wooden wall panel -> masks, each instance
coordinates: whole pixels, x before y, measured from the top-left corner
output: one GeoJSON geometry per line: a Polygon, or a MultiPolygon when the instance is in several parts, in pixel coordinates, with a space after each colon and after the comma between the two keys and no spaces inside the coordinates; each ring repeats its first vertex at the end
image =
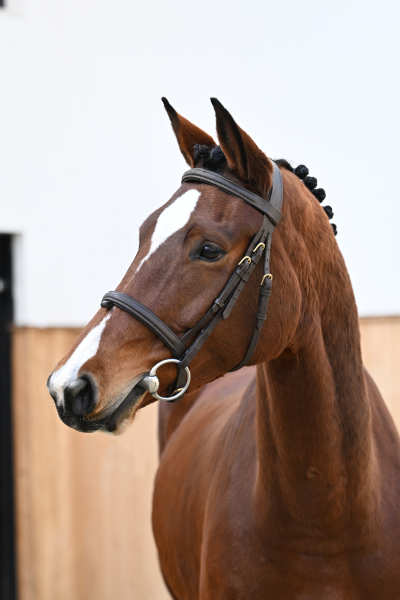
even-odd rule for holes
{"type": "Polygon", "coordinates": [[[389,317],[385,318],[375,318],[361,319],[360,322],[362,349],[363,359],[365,365],[378,387],[396,423],[398,431],[400,432],[400,317],[389,317]]]}
{"type": "Polygon", "coordinates": [[[163,600],[168,598],[159,569],[151,528],[151,500],[154,476],[158,461],[157,436],[157,405],[150,406],[138,416],[137,421],[121,438],[98,434],[81,434],[66,427],[59,419],[45,385],[48,376],[57,360],[62,357],[77,337],[79,330],[20,328],[13,333],[14,401],[14,430],[17,522],[18,600],[163,600]]]}
{"type": "MultiPolygon", "coordinates": [[[[169,598],[160,575],[150,521],[153,481],[158,462],[157,449],[157,408],[155,404],[142,411],[133,425],[119,438],[98,434],[80,434],[66,427],[59,419],[45,385],[47,377],[57,360],[63,356],[77,337],[79,330],[22,328],[14,330],[13,339],[15,464],[17,515],[17,549],[19,600],[165,600],[169,598]]],[[[365,363],[381,391],[400,429],[400,319],[361,319],[362,350],[365,363]]]]}

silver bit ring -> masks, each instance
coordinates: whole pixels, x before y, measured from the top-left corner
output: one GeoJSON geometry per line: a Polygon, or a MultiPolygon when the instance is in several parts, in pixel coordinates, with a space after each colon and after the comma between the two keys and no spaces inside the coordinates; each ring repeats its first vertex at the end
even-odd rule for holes
{"type": "Polygon", "coordinates": [[[157,393],[160,385],[159,379],[156,375],[157,369],[161,366],[168,363],[180,363],[179,359],[166,359],[156,364],[151,370],[148,376],[145,377],[141,382],[141,383],[149,392],[153,397],[159,400],[166,401],[176,400],[180,398],[184,395],[190,384],[191,378],[191,374],[189,368],[185,367],[187,378],[186,382],[183,388],[179,388],[176,393],[169,397],[162,397],[157,393]]]}

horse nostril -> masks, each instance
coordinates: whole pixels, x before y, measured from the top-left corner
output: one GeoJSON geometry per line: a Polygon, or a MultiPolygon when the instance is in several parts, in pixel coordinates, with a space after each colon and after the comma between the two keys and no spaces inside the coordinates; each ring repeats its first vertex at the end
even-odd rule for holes
{"type": "Polygon", "coordinates": [[[85,378],[80,378],[71,385],[64,388],[64,394],[65,406],[71,409],[75,415],[80,416],[90,414],[94,407],[94,391],[89,380],[85,378]]]}

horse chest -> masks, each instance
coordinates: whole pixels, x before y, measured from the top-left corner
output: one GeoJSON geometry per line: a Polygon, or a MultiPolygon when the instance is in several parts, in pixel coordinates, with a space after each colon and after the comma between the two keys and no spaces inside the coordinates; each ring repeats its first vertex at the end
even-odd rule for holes
{"type": "MultiPolygon", "coordinates": [[[[381,514],[375,519],[376,531],[372,532],[372,524],[367,522],[358,528],[346,526],[338,519],[332,533],[333,516],[329,523],[328,543],[317,542],[308,517],[301,531],[297,519],[292,522],[283,500],[259,487],[255,438],[250,420],[240,419],[241,427],[234,430],[234,435],[212,435],[210,427],[199,428],[198,421],[208,409],[216,424],[224,408],[221,401],[213,403],[213,412],[204,400],[193,411],[171,441],[162,460],[155,487],[153,524],[163,573],[177,600],[238,600],[242,598],[273,600],[400,600],[400,571],[399,520],[392,501],[386,501],[390,494],[388,489],[380,505],[381,514]],[[336,545],[329,544],[329,535],[337,540],[336,545]]],[[[327,515],[327,505],[321,502],[323,515],[327,515]]],[[[323,529],[323,519],[318,530],[323,529]]]]}
{"type": "Polygon", "coordinates": [[[400,564],[398,569],[382,554],[356,557],[354,552],[333,557],[296,553],[289,545],[281,544],[279,549],[260,534],[261,524],[241,518],[238,513],[234,519],[222,519],[218,512],[209,515],[204,525],[201,555],[194,549],[192,553],[182,539],[187,552],[174,554],[179,563],[161,564],[165,576],[178,600],[241,600],[340,600],[400,600],[400,564]],[[188,580],[193,588],[189,592],[188,580]]]}
{"type": "Polygon", "coordinates": [[[199,600],[238,600],[251,598],[255,600],[355,600],[400,600],[400,569],[396,575],[387,565],[368,566],[369,561],[356,563],[352,560],[344,558],[308,557],[282,553],[277,556],[271,549],[259,547],[255,542],[251,552],[240,551],[233,538],[231,550],[215,550],[214,541],[210,538],[209,543],[210,552],[206,551],[201,570],[199,600]]]}

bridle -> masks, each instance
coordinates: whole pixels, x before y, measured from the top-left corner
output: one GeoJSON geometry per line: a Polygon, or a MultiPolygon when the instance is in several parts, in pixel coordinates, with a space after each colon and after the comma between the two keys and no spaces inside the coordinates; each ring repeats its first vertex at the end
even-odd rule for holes
{"type": "Polygon", "coordinates": [[[238,370],[247,364],[253,354],[258,342],[265,319],[272,286],[273,277],[270,273],[270,254],[272,234],[281,217],[281,209],[283,194],[282,176],[276,163],[272,161],[273,168],[273,180],[268,201],[244,188],[226,177],[202,168],[195,168],[183,173],[182,182],[197,182],[209,184],[219,188],[231,195],[239,198],[263,214],[262,227],[252,240],[246,252],[229,278],[222,291],[202,318],[180,338],[153,312],[136,300],[124,293],[115,291],[109,292],[102,298],[101,307],[106,308],[116,306],[134,317],[156,334],[170,350],[174,358],[161,361],[152,368],[149,374],[142,379],[138,385],[149,391],[156,399],[174,402],[184,395],[189,386],[191,377],[188,366],[220,321],[228,317],[255,267],[264,251],[264,267],[260,290],[258,307],[254,331],[243,360],[232,371],[238,370]],[[176,363],[178,368],[177,378],[169,397],[158,396],[159,381],[155,371],[165,363],[176,363]],[[184,345],[198,333],[198,335],[188,348],[184,345]]]}
{"type": "Polygon", "coordinates": [[[273,277],[270,273],[270,254],[272,234],[281,217],[281,209],[283,194],[282,176],[276,163],[271,160],[273,167],[273,180],[268,201],[246,189],[227,178],[211,171],[201,168],[194,168],[184,173],[182,182],[197,182],[209,184],[219,188],[231,195],[239,198],[263,214],[262,227],[252,240],[247,249],[246,254],[240,261],[217,298],[202,318],[180,338],[158,317],[149,309],[125,293],[115,291],[109,292],[102,298],[101,307],[108,309],[115,305],[137,319],[155,333],[170,350],[174,358],[161,361],[152,368],[149,374],[137,384],[151,393],[156,399],[174,402],[184,395],[189,386],[191,377],[188,366],[220,321],[228,317],[245,285],[264,252],[264,267],[254,331],[243,360],[232,371],[238,370],[247,364],[251,358],[257,345],[265,319],[272,286],[273,277]],[[178,368],[177,378],[168,397],[158,396],[159,381],[155,371],[165,363],[176,363],[178,368]],[[187,349],[185,344],[198,334],[187,349]]]}

